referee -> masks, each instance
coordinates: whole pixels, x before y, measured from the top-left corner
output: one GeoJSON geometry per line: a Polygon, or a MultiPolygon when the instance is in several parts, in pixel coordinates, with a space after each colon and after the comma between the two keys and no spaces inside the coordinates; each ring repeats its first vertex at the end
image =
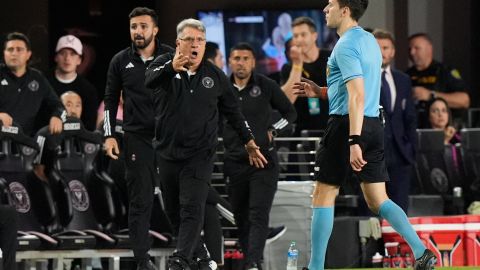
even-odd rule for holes
{"type": "Polygon", "coordinates": [[[189,265],[196,261],[198,269],[216,269],[215,263],[211,260],[200,239],[200,234],[203,223],[205,205],[213,167],[213,159],[217,143],[217,137],[219,113],[223,114],[236,131],[249,154],[250,164],[263,168],[267,162],[254,141],[249,127],[239,109],[230,83],[222,71],[204,58],[205,46],[205,28],[201,21],[193,19],[186,19],[177,24],[176,54],[165,54],[155,59],[146,72],[146,86],[154,89],[156,128],[154,143],[156,147],[160,178],[165,196],[165,202],[168,213],[178,233],[176,251],[168,260],[169,270],[191,269],[189,265]]]}
{"type": "Polygon", "coordinates": [[[143,7],[137,7],[132,10],[129,16],[130,20],[130,26],[131,46],[117,53],[111,61],[108,71],[104,102],[105,106],[105,117],[104,124],[105,148],[107,155],[114,159],[118,159],[119,147],[114,136],[117,110],[122,92],[124,103],[124,116],[123,120],[126,178],[129,201],[129,212],[128,216],[129,232],[133,251],[137,264],[137,269],[155,269],[149,258],[148,252],[150,248],[149,237],[150,219],[152,210],[155,181],[154,151],[152,145],[154,133],[153,104],[151,97],[151,90],[145,87],[144,82],[146,68],[155,57],[174,50],[170,47],[162,44],[155,38],[158,32],[158,19],[154,10],[143,7]]]}
{"type": "MultiPolygon", "coordinates": [[[[363,194],[370,210],[388,221],[395,230],[406,240],[413,252],[415,259],[414,270],[433,270],[437,260],[435,254],[424,245],[410,223],[404,211],[387,196],[385,182],[389,180],[384,157],[384,135],[379,113],[382,56],[377,42],[373,36],[358,25],[358,21],[368,7],[368,0],[330,0],[324,9],[327,27],[335,28],[340,37],[333,50],[327,64],[327,76],[329,108],[329,118],[325,134],[317,151],[314,176],[316,181],[312,202],[313,212],[311,231],[311,257],[308,269],[313,270],[323,270],[327,245],[334,225],[334,203],[340,187],[344,183],[351,169],[358,177],[363,194]]],[[[326,91],[308,79],[294,85],[299,94],[305,94],[309,97],[319,97],[326,91]]]]}

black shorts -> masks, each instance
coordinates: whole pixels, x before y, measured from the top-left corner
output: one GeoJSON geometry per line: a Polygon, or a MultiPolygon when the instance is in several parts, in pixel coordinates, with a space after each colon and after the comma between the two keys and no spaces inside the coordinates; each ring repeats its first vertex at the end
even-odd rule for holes
{"type": "Polygon", "coordinates": [[[385,164],[384,155],[384,133],[382,124],[378,117],[364,117],[361,135],[361,145],[363,158],[367,163],[360,172],[356,172],[351,169],[350,160],[350,147],[348,143],[349,133],[349,119],[348,115],[341,116],[337,115],[331,115],[328,122],[325,134],[321,141],[320,146],[316,154],[316,160],[314,170],[314,179],[320,182],[337,186],[342,186],[353,171],[357,175],[360,181],[371,183],[388,181],[388,175],[385,164]]]}

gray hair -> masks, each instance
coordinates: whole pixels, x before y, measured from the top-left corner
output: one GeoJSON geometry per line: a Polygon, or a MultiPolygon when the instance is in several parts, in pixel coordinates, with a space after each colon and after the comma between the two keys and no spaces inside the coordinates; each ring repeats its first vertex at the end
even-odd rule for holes
{"type": "Polygon", "coordinates": [[[188,27],[196,29],[204,33],[206,33],[206,30],[204,25],[201,21],[191,18],[187,19],[185,19],[180,22],[177,26],[176,31],[177,29],[177,39],[181,35],[184,29],[188,27]]]}

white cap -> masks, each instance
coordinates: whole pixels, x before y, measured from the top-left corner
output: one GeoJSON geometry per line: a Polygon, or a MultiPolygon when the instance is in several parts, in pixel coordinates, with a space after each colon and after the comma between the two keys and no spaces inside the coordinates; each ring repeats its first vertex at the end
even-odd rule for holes
{"type": "Polygon", "coordinates": [[[80,40],[76,37],[72,35],[65,35],[67,36],[63,36],[58,40],[56,48],[56,52],[58,52],[61,50],[65,48],[69,48],[75,51],[78,55],[82,55],[83,47],[83,46],[80,40]]]}

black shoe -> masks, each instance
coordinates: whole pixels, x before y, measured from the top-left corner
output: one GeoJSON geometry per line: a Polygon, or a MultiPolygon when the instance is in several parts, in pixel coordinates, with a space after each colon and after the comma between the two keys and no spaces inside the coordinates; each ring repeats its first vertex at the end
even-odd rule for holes
{"type": "Polygon", "coordinates": [[[188,262],[188,261],[183,258],[182,257],[173,255],[174,256],[170,256],[167,262],[168,266],[168,270],[191,270],[190,266],[188,262]]]}
{"type": "Polygon", "coordinates": [[[285,234],[286,230],[287,232],[287,227],[282,225],[282,226],[277,227],[269,228],[269,233],[267,237],[266,244],[269,244],[275,241],[285,234]]]}
{"type": "Polygon", "coordinates": [[[157,269],[154,265],[150,260],[146,260],[146,261],[139,262],[137,265],[137,270],[157,270],[157,269]]]}
{"type": "Polygon", "coordinates": [[[209,258],[205,259],[197,259],[197,266],[198,270],[216,270],[217,268],[217,263],[213,260],[209,258]]]}
{"type": "Polygon", "coordinates": [[[423,255],[419,258],[415,260],[414,269],[417,270],[433,270],[435,265],[437,261],[437,259],[433,252],[431,250],[427,249],[426,249],[423,255]]]}

